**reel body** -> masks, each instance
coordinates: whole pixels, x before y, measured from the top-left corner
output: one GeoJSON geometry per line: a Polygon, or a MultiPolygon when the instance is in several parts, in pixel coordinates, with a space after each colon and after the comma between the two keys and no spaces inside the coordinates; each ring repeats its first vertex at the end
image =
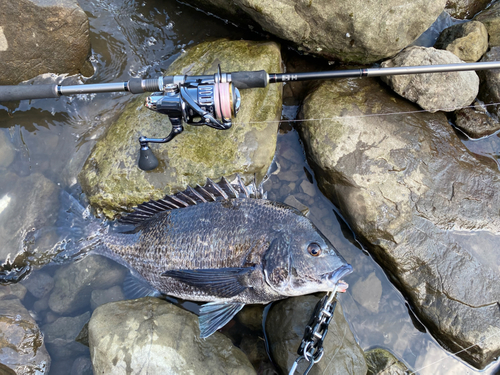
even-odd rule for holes
{"type": "Polygon", "coordinates": [[[164,84],[162,92],[156,92],[147,97],[144,105],[149,109],[168,116],[172,124],[172,130],[166,138],[152,138],[140,137],[139,141],[141,145],[139,167],[144,170],[150,170],[157,167],[158,162],[147,143],[165,143],[170,141],[184,130],[182,123],[198,126],[205,125],[220,130],[226,130],[232,127],[232,120],[236,115],[240,107],[241,99],[239,91],[231,81],[230,74],[222,74],[219,67],[218,72],[212,76],[191,77],[187,76],[174,76],[172,83],[164,84]]]}

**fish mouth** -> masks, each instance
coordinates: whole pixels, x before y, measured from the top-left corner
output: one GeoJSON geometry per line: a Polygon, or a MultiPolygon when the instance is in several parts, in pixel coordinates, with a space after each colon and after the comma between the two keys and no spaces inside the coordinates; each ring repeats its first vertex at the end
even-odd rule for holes
{"type": "Polygon", "coordinates": [[[352,266],[348,264],[342,266],[335,271],[329,274],[328,276],[328,280],[332,283],[334,287],[336,287],[338,292],[345,292],[348,287],[348,284],[342,280],[340,279],[343,277],[351,273],[353,270],[352,266]]]}

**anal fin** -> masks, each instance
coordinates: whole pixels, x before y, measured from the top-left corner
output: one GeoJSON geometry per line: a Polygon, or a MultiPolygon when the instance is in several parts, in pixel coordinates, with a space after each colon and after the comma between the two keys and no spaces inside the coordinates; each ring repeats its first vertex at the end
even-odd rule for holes
{"type": "Polygon", "coordinates": [[[245,305],[244,303],[220,302],[211,302],[201,306],[200,309],[199,321],[200,335],[201,338],[207,338],[230,321],[245,305]]]}
{"type": "Polygon", "coordinates": [[[162,294],[150,285],[146,280],[141,277],[136,277],[130,273],[128,273],[124,280],[123,289],[124,294],[127,299],[136,299],[148,296],[153,297],[160,297],[162,294]]]}

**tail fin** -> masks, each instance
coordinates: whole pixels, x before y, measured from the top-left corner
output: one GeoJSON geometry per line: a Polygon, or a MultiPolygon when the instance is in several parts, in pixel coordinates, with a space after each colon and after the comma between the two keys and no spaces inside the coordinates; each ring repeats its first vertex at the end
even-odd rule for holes
{"type": "Polygon", "coordinates": [[[17,282],[27,277],[33,268],[38,268],[50,263],[57,264],[80,259],[100,244],[102,236],[107,230],[107,226],[91,216],[89,211],[82,206],[75,198],[62,189],[59,197],[60,203],[60,212],[55,226],[41,228],[25,233],[20,252],[12,260],[9,256],[4,263],[0,265],[0,284],[8,284],[17,282]]]}

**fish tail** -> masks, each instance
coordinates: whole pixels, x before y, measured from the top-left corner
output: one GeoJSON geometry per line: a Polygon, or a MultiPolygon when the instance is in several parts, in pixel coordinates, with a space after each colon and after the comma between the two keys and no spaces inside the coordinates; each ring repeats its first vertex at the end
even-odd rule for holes
{"type": "Polygon", "coordinates": [[[47,264],[60,264],[80,259],[102,244],[102,237],[107,231],[107,225],[92,217],[88,211],[70,194],[62,190],[59,197],[61,208],[55,225],[26,231],[24,235],[19,251],[14,257],[8,256],[4,263],[0,265],[0,284],[9,284],[18,282],[28,276],[33,269],[42,267],[47,264]]]}

